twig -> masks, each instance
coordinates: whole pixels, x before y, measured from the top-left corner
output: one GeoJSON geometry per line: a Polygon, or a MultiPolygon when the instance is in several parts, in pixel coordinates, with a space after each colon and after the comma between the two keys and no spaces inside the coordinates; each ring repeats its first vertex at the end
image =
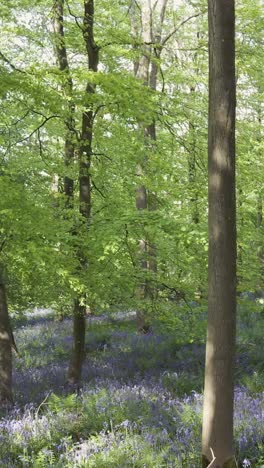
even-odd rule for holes
{"type": "Polygon", "coordinates": [[[4,62],[8,64],[13,70],[18,72],[21,73],[26,74],[26,72],[25,71],[18,68],[11,62],[10,61],[0,50],[0,56],[4,62]]]}
{"type": "Polygon", "coordinates": [[[71,9],[67,0],[66,1],[67,7],[70,15],[75,19],[76,24],[81,31],[83,32],[83,28],[82,26],[79,22],[79,17],[74,14],[71,9]]]}
{"type": "Polygon", "coordinates": [[[91,180],[92,185],[96,190],[96,192],[97,190],[99,194],[104,198],[106,198],[106,197],[100,189],[98,188],[93,180],[91,180]]]}
{"type": "Polygon", "coordinates": [[[210,446],[211,453],[213,458],[211,462],[210,463],[207,468],[208,468],[213,465],[214,461],[215,463],[216,458],[213,451],[211,447],[210,446]]]}
{"type": "Polygon", "coordinates": [[[9,146],[9,149],[14,146],[27,140],[37,132],[50,120],[54,118],[60,118],[60,116],[58,115],[51,115],[53,116],[46,117],[44,121],[37,127],[28,135],[20,140],[17,141],[13,144],[9,146]]]}
{"type": "Polygon", "coordinates": [[[181,27],[192,19],[200,16],[204,14],[204,12],[200,12],[187,18],[180,23],[174,30],[165,37],[161,43],[162,48],[167,42],[181,27]]]}
{"type": "Polygon", "coordinates": [[[51,393],[51,391],[49,392],[48,393],[44,399],[40,404],[36,411],[35,416],[35,418],[37,418],[40,408],[44,405],[51,393]]]}

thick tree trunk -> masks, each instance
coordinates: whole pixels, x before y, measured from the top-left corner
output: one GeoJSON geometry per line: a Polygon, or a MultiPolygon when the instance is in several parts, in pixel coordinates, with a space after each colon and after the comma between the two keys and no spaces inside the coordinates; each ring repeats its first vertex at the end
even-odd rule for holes
{"type": "Polygon", "coordinates": [[[3,276],[0,271],[0,402],[4,403],[9,402],[13,403],[12,388],[12,348],[13,338],[8,312],[5,283],[4,282],[3,276]]]}
{"type": "Polygon", "coordinates": [[[203,466],[218,467],[235,467],[233,440],[233,405],[234,383],[235,332],[236,322],[236,224],[235,201],[235,106],[236,96],[235,91],[234,0],[208,0],[209,16],[209,135],[208,139],[209,167],[209,280],[208,303],[208,328],[207,333],[202,446],[203,466]]]}

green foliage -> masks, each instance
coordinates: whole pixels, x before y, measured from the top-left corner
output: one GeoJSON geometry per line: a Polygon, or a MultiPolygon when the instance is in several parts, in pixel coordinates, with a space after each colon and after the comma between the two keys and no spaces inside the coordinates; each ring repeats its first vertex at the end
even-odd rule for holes
{"type": "Polygon", "coordinates": [[[201,375],[197,376],[192,376],[189,374],[183,372],[178,374],[178,373],[165,372],[162,378],[162,382],[165,388],[173,394],[181,397],[185,395],[189,395],[193,392],[197,392],[201,393],[202,387],[202,382],[201,375]]]}
{"type": "MultiPolygon", "coordinates": [[[[0,95],[2,110],[0,137],[1,168],[0,179],[0,230],[1,262],[6,265],[9,302],[13,310],[26,308],[30,305],[53,305],[61,314],[71,311],[72,300],[77,294],[83,303],[98,311],[115,307],[145,310],[162,332],[178,330],[184,341],[204,340],[204,321],[195,319],[198,310],[190,312],[187,306],[176,313],[164,294],[158,294],[156,299],[142,304],[137,295],[137,285],[145,280],[160,292],[163,283],[180,292],[188,302],[201,293],[206,298],[207,290],[207,77],[207,22],[205,1],[181,2],[175,10],[172,2],[168,2],[162,37],[168,39],[159,58],[152,52],[151,58],[158,67],[158,83],[156,92],[133,76],[133,63],[142,56],[143,46],[140,30],[139,10],[132,12],[126,2],[99,0],[95,7],[95,41],[100,47],[100,65],[97,73],[88,70],[85,44],[82,35],[83,4],[75,1],[65,6],[64,19],[65,38],[73,87],[72,92],[65,86],[69,75],[58,70],[53,47],[58,39],[52,30],[53,13],[47,0],[32,2],[21,0],[7,8],[5,1],[0,2],[3,20],[0,26],[2,40],[0,61],[1,73],[0,95]],[[94,110],[92,161],[90,171],[92,182],[92,214],[88,231],[82,223],[78,204],[78,158],[82,113],[87,107],[94,110]],[[156,246],[157,275],[139,268],[138,239],[146,239],[156,246]],[[77,149],[75,161],[66,168],[64,163],[65,122],[69,116],[69,101],[74,106],[75,128],[70,138],[77,149]],[[150,196],[155,194],[156,209],[137,211],[135,205],[136,189],[142,183],[150,196]],[[65,196],[60,192],[64,176],[73,178],[75,185],[73,209],[65,210],[65,196]],[[145,140],[143,128],[155,121],[157,138],[155,143],[145,140]],[[88,259],[87,268],[80,268],[76,250],[88,259]],[[96,85],[96,93],[84,93],[87,82],[96,85]],[[137,166],[143,162],[144,170],[141,176],[137,176],[137,166]],[[133,12],[135,31],[131,35],[131,16],[133,12]],[[193,18],[177,28],[185,18],[193,18]]],[[[263,286],[263,223],[261,216],[263,200],[263,140],[262,129],[263,75],[260,65],[263,61],[261,1],[239,0],[237,7],[237,179],[238,291],[257,291],[263,286]]],[[[159,13],[156,9],[153,15],[153,25],[158,27],[159,13]]],[[[147,253],[144,259],[147,263],[151,259],[147,253]]]]}
{"type": "Polygon", "coordinates": [[[264,371],[256,371],[251,375],[246,375],[242,377],[242,382],[253,394],[256,393],[262,392],[264,387],[264,371]]]}

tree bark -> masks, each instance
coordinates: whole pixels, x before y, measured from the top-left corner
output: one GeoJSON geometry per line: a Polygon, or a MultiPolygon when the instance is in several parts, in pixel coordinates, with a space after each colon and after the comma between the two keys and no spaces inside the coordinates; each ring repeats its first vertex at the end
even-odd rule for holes
{"type": "Polygon", "coordinates": [[[0,275],[0,402],[3,404],[9,402],[13,403],[12,388],[12,346],[14,343],[8,311],[5,283],[2,270],[1,268],[0,275]]]}
{"type": "MultiPolygon", "coordinates": [[[[197,151],[196,144],[196,131],[195,125],[192,119],[189,122],[189,132],[191,141],[190,144],[190,151],[188,157],[188,162],[189,182],[191,194],[190,203],[191,206],[192,220],[194,224],[199,224],[198,196],[197,182],[197,178],[196,151],[197,151]]],[[[190,90],[191,94],[194,94],[195,90],[194,85],[190,90]]]]}
{"type": "MultiPolygon", "coordinates": [[[[75,138],[75,125],[74,118],[75,106],[71,99],[73,85],[68,60],[64,34],[64,0],[56,0],[54,4],[54,22],[53,20],[54,31],[56,35],[55,40],[55,51],[59,69],[64,73],[63,82],[63,88],[66,95],[69,100],[68,110],[68,114],[65,120],[66,134],[64,150],[64,160],[66,168],[72,165],[74,159],[75,153],[74,136],[75,138]]],[[[73,312],[73,344],[72,355],[70,361],[68,373],[68,382],[74,384],[78,384],[81,377],[82,364],[84,359],[85,341],[85,315],[83,309],[80,303],[78,296],[74,301],[73,312]]],[[[65,208],[68,209],[73,208],[74,188],[74,180],[66,174],[64,181],[63,191],[66,197],[65,208]]],[[[77,231],[72,234],[77,236],[77,231]]]]}
{"type": "Polygon", "coordinates": [[[85,332],[86,318],[85,320],[86,312],[86,306],[80,304],[79,300],[77,298],[74,303],[74,307],[73,324],[74,325],[73,332],[73,348],[68,373],[68,382],[75,385],[79,384],[81,379],[82,367],[85,356],[85,332]]]}
{"type": "MultiPolygon", "coordinates": [[[[92,104],[84,110],[82,117],[81,142],[79,148],[79,211],[82,216],[83,224],[88,233],[91,214],[91,177],[90,173],[92,156],[92,146],[94,118],[94,113],[92,104]]],[[[79,299],[75,301],[74,318],[74,344],[73,353],[68,372],[68,378],[71,383],[78,384],[81,379],[82,366],[85,355],[85,350],[86,306],[81,304],[79,299]]],[[[94,0],[86,0],[84,4],[83,37],[86,49],[88,61],[88,70],[97,72],[99,59],[99,49],[94,40],[94,0]]],[[[84,253],[79,249],[78,254],[81,272],[87,270],[88,266],[88,259],[84,253]]],[[[85,92],[87,96],[95,94],[95,85],[88,82],[86,86],[85,92]]]]}
{"type": "MultiPolygon", "coordinates": [[[[53,26],[55,34],[55,52],[59,70],[64,73],[63,82],[63,88],[68,100],[68,114],[65,120],[66,133],[64,153],[64,160],[66,168],[71,166],[73,164],[75,152],[75,122],[74,118],[75,108],[72,98],[73,83],[71,78],[64,35],[64,0],[55,0],[54,7],[54,17],[53,26]]],[[[74,181],[73,178],[66,174],[64,178],[63,191],[66,197],[66,202],[65,204],[66,208],[73,208],[74,181]]]]}
{"type": "MultiPolygon", "coordinates": [[[[140,4],[141,16],[141,39],[143,44],[141,57],[134,65],[134,72],[136,77],[153,90],[157,90],[158,62],[162,50],[161,43],[161,34],[166,10],[167,0],[162,0],[157,2],[152,6],[150,1],[146,0],[141,0],[140,4]],[[154,32],[153,19],[153,15],[155,7],[158,7],[160,11],[159,23],[154,32]]],[[[140,266],[143,278],[145,271],[151,272],[157,274],[157,265],[156,244],[150,239],[146,239],[139,240],[139,246],[140,266]]],[[[143,122],[144,133],[146,149],[146,155],[143,161],[138,165],[137,172],[138,177],[142,177],[147,169],[148,157],[148,151],[155,149],[156,143],[156,123],[154,119],[152,123],[147,125],[143,122]]],[[[154,211],[157,207],[156,193],[149,193],[143,184],[138,187],[136,194],[136,206],[138,210],[145,210],[154,211]]],[[[155,295],[155,287],[153,288],[148,281],[143,279],[139,286],[139,299],[154,299],[155,295]]],[[[144,311],[144,307],[137,311],[137,331],[143,333],[147,332],[149,328],[144,311]]],[[[132,28],[135,35],[137,31],[134,14],[131,19],[132,23],[132,28]]]]}
{"type": "Polygon", "coordinates": [[[235,467],[233,440],[233,406],[234,384],[235,335],[236,319],[236,225],[235,192],[235,106],[236,102],[235,79],[235,42],[234,27],[235,21],[233,0],[208,0],[209,18],[209,126],[208,133],[209,181],[209,262],[208,323],[206,349],[205,382],[204,397],[202,446],[203,464],[204,468],[212,461],[211,467],[235,467]]]}
{"type": "MultiPolygon", "coordinates": [[[[147,0],[141,0],[140,4],[141,12],[141,38],[143,43],[142,54],[138,61],[134,66],[135,76],[146,86],[148,86],[149,80],[150,55],[151,51],[149,43],[151,42],[151,15],[152,15],[150,2],[147,0]]],[[[139,258],[140,276],[141,278],[138,287],[138,297],[140,301],[140,306],[137,312],[137,317],[136,321],[137,325],[137,331],[140,333],[147,333],[149,326],[146,321],[146,316],[143,305],[147,295],[147,288],[146,281],[144,277],[148,267],[147,260],[147,243],[146,238],[141,238],[139,241],[139,258]]],[[[136,192],[136,206],[137,210],[147,210],[148,204],[147,191],[145,185],[139,182],[136,192]]],[[[147,159],[145,156],[144,160],[137,164],[137,175],[139,179],[144,176],[147,159]]],[[[147,137],[147,128],[144,128],[144,123],[141,125],[145,138],[147,137]]]]}
{"type": "MultiPolygon", "coordinates": [[[[261,233],[263,229],[263,188],[262,190],[260,189],[257,200],[256,228],[257,226],[257,228],[260,232],[261,233]]],[[[260,264],[260,282],[259,280],[260,285],[263,285],[264,281],[264,246],[262,240],[261,240],[259,245],[258,248],[258,256],[260,264]]],[[[257,139],[259,143],[262,141],[262,118],[261,109],[259,109],[258,112],[258,121],[259,135],[257,139]]],[[[259,155],[260,159],[263,157],[261,151],[259,155]]],[[[260,234],[260,240],[264,236],[260,234]]]]}

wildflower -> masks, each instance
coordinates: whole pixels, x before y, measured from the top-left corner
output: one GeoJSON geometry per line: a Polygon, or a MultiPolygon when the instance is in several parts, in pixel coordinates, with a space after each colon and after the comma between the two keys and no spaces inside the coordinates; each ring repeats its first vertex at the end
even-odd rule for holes
{"type": "Polygon", "coordinates": [[[251,462],[247,459],[244,459],[242,463],[243,468],[250,467],[251,466],[251,462]]]}

